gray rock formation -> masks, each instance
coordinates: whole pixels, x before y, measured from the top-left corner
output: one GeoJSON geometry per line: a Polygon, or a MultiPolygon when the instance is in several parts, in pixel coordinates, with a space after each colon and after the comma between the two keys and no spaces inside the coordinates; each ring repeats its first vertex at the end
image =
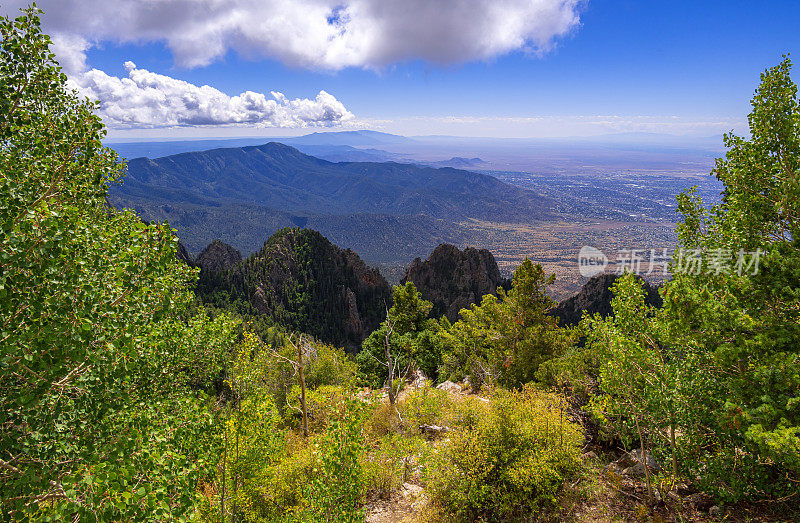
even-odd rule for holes
{"type": "MultiPolygon", "coordinates": [[[[552,311],[552,315],[557,317],[561,326],[578,325],[584,312],[594,314],[598,313],[604,317],[612,314],[611,302],[613,298],[612,286],[620,276],[619,274],[605,273],[593,277],[585,284],[579,293],[559,303],[552,311]]],[[[658,292],[659,288],[646,281],[642,280],[645,291],[645,303],[657,307],[662,307],[662,300],[658,292]]]]}
{"type": "Polygon", "coordinates": [[[238,264],[242,261],[242,256],[240,252],[231,246],[217,239],[207,246],[197,257],[196,264],[204,270],[219,272],[224,271],[238,264]]]}
{"type": "Polygon", "coordinates": [[[432,302],[434,307],[432,313],[437,316],[446,315],[450,321],[456,321],[460,310],[468,307],[473,303],[479,303],[485,294],[495,294],[498,286],[506,285],[507,281],[503,279],[493,255],[486,249],[480,250],[470,247],[462,251],[450,244],[440,244],[425,262],[418,258],[409,266],[400,283],[413,282],[424,299],[432,302]]]}
{"type": "Polygon", "coordinates": [[[184,245],[179,241],[178,243],[176,255],[177,259],[187,264],[187,265],[194,266],[194,262],[188,252],[184,245]]]}

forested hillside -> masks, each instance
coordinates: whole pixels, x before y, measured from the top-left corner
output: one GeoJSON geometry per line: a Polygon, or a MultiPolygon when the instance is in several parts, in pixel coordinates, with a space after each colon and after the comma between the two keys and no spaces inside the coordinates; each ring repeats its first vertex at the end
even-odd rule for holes
{"type": "MultiPolygon", "coordinates": [[[[800,109],[788,57],[762,74],[749,117],[750,138],[726,135],[727,152],[712,172],[726,187],[720,203],[709,208],[690,189],[679,197],[679,242],[668,280],[658,291],[662,303],[630,272],[613,279],[611,310],[600,307],[569,326],[582,303],[602,303],[609,278],[598,278],[583,297],[567,303],[567,321],[558,322],[548,291],[555,277],[527,258],[515,270],[513,279],[460,310],[454,321],[433,314],[434,307],[411,281],[391,288],[352,251],[340,250],[318,232],[289,228],[272,235],[260,251],[240,261],[236,250],[216,242],[193,267],[169,225],[109,206],[109,187],[124,177],[125,165],[100,142],[106,132],[93,103],[71,92],[40,27],[37,9],[28,9],[17,19],[0,18],[0,515],[7,521],[353,522],[358,521],[797,521],[800,504],[800,109]]],[[[267,157],[311,161],[289,148],[269,146],[234,152],[237,163],[267,157]]],[[[437,277],[459,280],[452,296],[482,290],[457,263],[437,268],[437,277]]],[[[203,191],[220,192],[211,163],[190,163],[173,172],[188,177],[190,164],[207,183],[203,191]]],[[[425,190],[403,166],[388,167],[416,194],[425,190]]],[[[326,197],[306,191],[291,197],[325,205],[326,197]]],[[[413,171],[445,183],[450,170],[413,171]]],[[[138,183],[165,173],[156,161],[138,183]]],[[[356,178],[338,180],[343,195],[356,178]]],[[[489,256],[476,254],[493,276],[489,256]]],[[[369,176],[358,179],[379,193],[369,176]]],[[[292,169],[275,176],[301,176],[292,169]]],[[[466,190],[463,178],[452,193],[466,190]]]]}
{"type": "Polygon", "coordinates": [[[202,268],[196,294],[205,302],[223,308],[235,308],[240,314],[263,315],[290,330],[304,332],[326,342],[356,350],[367,334],[373,330],[383,318],[391,301],[391,289],[379,272],[366,266],[356,253],[338,248],[317,232],[307,229],[284,229],[272,235],[261,250],[242,261],[236,262],[230,247],[215,241],[199,256],[197,262],[202,268]],[[210,259],[211,250],[227,255],[228,263],[210,259]]]}

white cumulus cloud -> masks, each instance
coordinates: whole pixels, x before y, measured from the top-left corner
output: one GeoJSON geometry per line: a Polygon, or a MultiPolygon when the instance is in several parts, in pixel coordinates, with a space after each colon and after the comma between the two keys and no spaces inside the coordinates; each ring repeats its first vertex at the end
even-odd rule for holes
{"type": "MultiPolygon", "coordinates": [[[[579,26],[581,10],[588,0],[79,0],[38,0],[45,31],[52,35],[54,52],[71,81],[82,93],[101,102],[101,110],[108,126],[137,127],[216,125],[254,125],[280,127],[334,125],[353,120],[353,115],[333,96],[321,90],[315,99],[289,99],[274,91],[271,96],[249,91],[231,97],[212,87],[195,85],[129,65],[127,78],[117,78],[87,66],[86,51],[107,42],[118,44],[164,43],[171,52],[176,65],[189,68],[208,65],[232,52],[251,59],[273,58],[292,66],[332,71],[349,67],[376,68],[415,59],[444,64],[490,59],[515,51],[540,54],[551,50],[557,41],[579,26]]],[[[0,7],[0,13],[14,16],[30,0],[6,0],[0,7]]]]}
{"type": "Polygon", "coordinates": [[[269,98],[261,93],[246,91],[236,96],[230,96],[210,86],[197,86],[188,82],[138,68],[131,61],[124,63],[129,77],[121,78],[111,76],[102,71],[93,69],[70,76],[70,84],[83,95],[100,102],[100,113],[105,123],[111,127],[223,126],[228,125],[243,125],[261,127],[301,127],[337,125],[353,119],[353,115],[333,95],[321,90],[315,99],[289,99],[280,92],[271,92],[269,98]]]}
{"type": "MultiPolygon", "coordinates": [[[[437,63],[455,63],[489,59],[514,51],[541,53],[549,51],[558,39],[568,34],[580,25],[581,10],[587,0],[115,0],[39,0],[38,5],[45,10],[44,28],[59,38],[71,64],[81,65],[80,55],[90,43],[108,41],[120,43],[164,42],[171,51],[177,65],[187,67],[207,65],[233,51],[250,58],[274,58],[291,65],[318,69],[337,70],[348,67],[377,68],[402,61],[419,59],[437,63]]],[[[10,0],[3,3],[3,12],[13,13],[29,0],[10,0]]]]}

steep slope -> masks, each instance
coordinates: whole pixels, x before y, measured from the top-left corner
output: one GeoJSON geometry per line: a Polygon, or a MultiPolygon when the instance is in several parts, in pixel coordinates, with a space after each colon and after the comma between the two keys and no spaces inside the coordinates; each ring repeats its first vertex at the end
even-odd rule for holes
{"type": "Polygon", "coordinates": [[[192,259],[183,243],[179,241],[178,243],[176,255],[177,259],[183,262],[188,265],[194,266],[194,262],[192,259]]]}
{"type": "Polygon", "coordinates": [[[483,295],[496,292],[497,287],[508,283],[502,278],[497,264],[492,253],[485,249],[478,250],[470,247],[462,251],[452,245],[440,244],[424,262],[417,257],[408,268],[400,283],[413,282],[424,298],[434,304],[433,313],[438,316],[445,315],[452,321],[458,320],[459,311],[473,303],[479,303],[483,295]]]}
{"type": "Polygon", "coordinates": [[[397,161],[401,163],[414,163],[409,161],[405,161],[398,155],[387,152],[379,149],[371,148],[360,149],[345,145],[313,145],[291,144],[304,154],[312,156],[332,162],[380,162],[397,161]]]}
{"type": "Polygon", "coordinates": [[[281,230],[270,237],[261,250],[225,271],[202,270],[197,293],[208,303],[240,301],[249,304],[256,313],[268,316],[290,329],[307,333],[325,341],[353,349],[357,348],[366,335],[377,327],[391,301],[391,289],[377,270],[369,268],[353,251],[340,249],[314,230],[294,228],[281,230]]]}

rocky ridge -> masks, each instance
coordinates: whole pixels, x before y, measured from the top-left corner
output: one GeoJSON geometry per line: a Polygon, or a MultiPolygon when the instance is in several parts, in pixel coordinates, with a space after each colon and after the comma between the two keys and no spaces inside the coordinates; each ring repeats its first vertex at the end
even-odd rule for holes
{"type": "MultiPolygon", "coordinates": [[[[612,314],[611,302],[614,296],[612,286],[621,275],[612,273],[604,273],[592,277],[577,294],[560,302],[551,312],[552,316],[558,317],[560,326],[573,326],[579,324],[584,312],[594,314],[598,313],[604,317],[612,314]]],[[[646,304],[658,307],[662,307],[662,299],[658,292],[658,287],[642,279],[644,287],[646,304]]]]}
{"type": "Polygon", "coordinates": [[[239,259],[238,251],[220,242],[212,243],[197,260],[202,269],[197,293],[207,302],[214,303],[217,296],[227,301],[249,304],[254,314],[269,316],[278,323],[291,330],[307,333],[323,341],[356,350],[360,347],[361,341],[384,320],[387,306],[391,306],[391,288],[377,270],[367,266],[355,252],[334,245],[318,232],[308,229],[293,228],[280,230],[269,238],[260,251],[243,260],[239,259]]]}

